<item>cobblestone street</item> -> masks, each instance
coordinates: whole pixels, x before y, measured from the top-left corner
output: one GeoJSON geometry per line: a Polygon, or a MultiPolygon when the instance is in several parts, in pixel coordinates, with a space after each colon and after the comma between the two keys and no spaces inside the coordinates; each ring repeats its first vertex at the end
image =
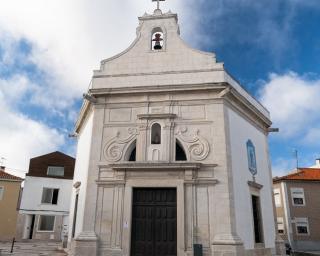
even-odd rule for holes
{"type": "Polygon", "coordinates": [[[10,253],[11,247],[11,243],[9,242],[0,242],[0,251],[1,251],[0,255],[3,256],[15,255],[28,256],[64,256],[68,255],[63,251],[58,249],[60,247],[61,249],[61,243],[53,242],[44,242],[36,241],[38,242],[33,241],[31,242],[28,241],[24,242],[17,242],[15,243],[13,253],[10,253]]]}

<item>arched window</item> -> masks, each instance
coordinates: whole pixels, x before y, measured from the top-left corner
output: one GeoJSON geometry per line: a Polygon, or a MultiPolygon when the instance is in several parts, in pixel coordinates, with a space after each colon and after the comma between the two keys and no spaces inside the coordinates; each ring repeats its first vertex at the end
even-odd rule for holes
{"type": "Polygon", "coordinates": [[[125,156],[125,161],[136,161],[136,140],[134,140],[127,149],[125,156]]]}
{"type": "Polygon", "coordinates": [[[162,50],[164,46],[164,34],[161,28],[154,28],[152,32],[151,45],[151,50],[155,51],[160,50],[162,50]]]}
{"type": "Polygon", "coordinates": [[[136,161],[136,148],[135,146],[131,153],[129,159],[129,161],[136,161]]]}
{"type": "Polygon", "coordinates": [[[151,130],[151,144],[161,144],[161,128],[160,124],[156,123],[152,125],[151,130]]]}
{"type": "Polygon", "coordinates": [[[187,161],[187,158],[185,152],[183,148],[178,140],[176,140],[175,158],[176,161],[187,161]]]}

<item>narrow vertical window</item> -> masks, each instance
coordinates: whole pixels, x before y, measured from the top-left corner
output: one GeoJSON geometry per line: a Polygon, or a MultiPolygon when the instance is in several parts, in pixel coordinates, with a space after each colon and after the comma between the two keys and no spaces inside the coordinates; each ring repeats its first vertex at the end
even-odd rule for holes
{"type": "Polygon", "coordinates": [[[0,189],[0,200],[4,199],[3,198],[4,191],[4,187],[1,186],[0,189]]]}
{"type": "Polygon", "coordinates": [[[284,221],[283,217],[277,217],[277,221],[278,233],[280,234],[284,234],[284,221]]]}
{"type": "Polygon", "coordinates": [[[274,189],[274,195],[275,203],[276,207],[281,207],[281,200],[280,193],[280,189],[274,189]]]}
{"type": "Polygon", "coordinates": [[[254,233],[255,243],[263,243],[263,239],[262,224],[261,216],[260,203],[260,199],[258,196],[252,195],[252,207],[253,215],[254,233]]]}
{"type": "Polygon", "coordinates": [[[152,125],[151,132],[151,144],[161,144],[161,128],[160,124],[156,123],[152,125]]]}

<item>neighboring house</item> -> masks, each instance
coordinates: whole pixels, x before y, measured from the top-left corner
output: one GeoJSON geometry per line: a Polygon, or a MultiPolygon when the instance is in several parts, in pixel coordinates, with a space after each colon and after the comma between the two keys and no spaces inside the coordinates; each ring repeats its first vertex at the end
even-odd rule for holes
{"type": "Polygon", "coordinates": [[[12,239],[15,235],[17,218],[18,214],[17,208],[18,204],[21,186],[23,179],[10,174],[5,172],[5,167],[1,166],[0,169],[0,241],[12,239]]]}
{"type": "Polygon", "coordinates": [[[72,182],[74,170],[75,159],[72,157],[57,151],[52,153],[30,159],[29,171],[26,177],[19,210],[19,222],[17,226],[17,230],[18,238],[27,239],[40,239],[45,240],[49,239],[60,240],[67,234],[68,226],[68,220],[70,204],[70,197],[72,190],[72,182]]]}
{"type": "Polygon", "coordinates": [[[273,180],[274,193],[276,210],[277,214],[278,230],[279,235],[287,242],[290,243],[294,250],[320,250],[320,160],[317,160],[317,164],[311,168],[298,168],[298,170],[283,177],[275,177],[273,180]]]}

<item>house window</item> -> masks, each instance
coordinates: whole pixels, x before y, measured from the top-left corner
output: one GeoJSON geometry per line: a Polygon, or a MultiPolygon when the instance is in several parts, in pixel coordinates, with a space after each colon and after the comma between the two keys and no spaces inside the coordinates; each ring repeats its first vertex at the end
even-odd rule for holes
{"type": "Polygon", "coordinates": [[[252,209],[253,215],[254,233],[255,243],[263,243],[263,236],[262,225],[261,212],[260,203],[260,199],[258,196],[252,195],[252,209]]]}
{"type": "Polygon", "coordinates": [[[38,231],[54,231],[55,216],[41,215],[39,217],[38,231]]]}
{"type": "Polygon", "coordinates": [[[277,221],[278,233],[280,234],[284,234],[284,221],[283,217],[277,217],[277,221]]]}
{"type": "Polygon", "coordinates": [[[58,201],[58,199],[59,189],[49,188],[43,188],[42,199],[41,203],[46,204],[52,204],[56,205],[58,201]]]}
{"type": "Polygon", "coordinates": [[[296,227],[296,231],[298,235],[307,235],[309,234],[309,230],[308,219],[306,218],[297,218],[295,219],[296,227]]]}
{"type": "Polygon", "coordinates": [[[64,167],[60,166],[48,166],[47,173],[48,176],[54,176],[63,177],[64,175],[64,167]]]}
{"type": "Polygon", "coordinates": [[[276,207],[281,207],[281,200],[280,193],[280,189],[274,189],[274,195],[275,203],[276,207]]]}
{"type": "Polygon", "coordinates": [[[291,188],[291,192],[292,202],[293,206],[305,206],[305,203],[304,192],[303,188],[291,188]]]}
{"type": "Polygon", "coordinates": [[[0,189],[0,200],[4,199],[3,198],[4,191],[4,187],[1,186],[0,189]]]}

